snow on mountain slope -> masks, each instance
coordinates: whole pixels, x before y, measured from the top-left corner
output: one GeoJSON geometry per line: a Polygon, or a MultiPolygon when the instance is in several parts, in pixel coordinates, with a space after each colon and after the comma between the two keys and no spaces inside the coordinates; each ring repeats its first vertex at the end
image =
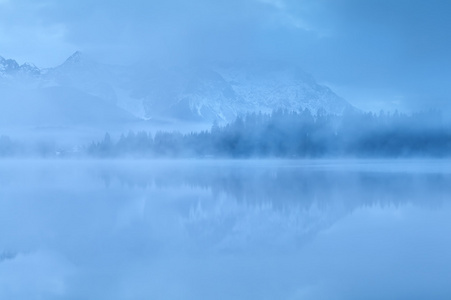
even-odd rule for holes
{"type": "Polygon", "coordinates": [[[21,65],[18,64],[15,60],[11,59],[6,59],[0,56],[0,78],[11,77],[20,75],[33,76],[38,76],[42,73],[41,72],[37,67],[30,63],[25,63],[21,65]]]}
{"type": "Polygon", "coordinates": [[[11,59],[6,59],[0,56],[0,84],[5,84],[9,86],[25,87],[29,88],[31,87],[35,87],[41,75],[41,70],[32,64],[30,63],[26,63],[19,65],[15,60],[11,59]]]}
{"type": "Polygon", "coordinates": [[[228,67],[217,70],[231,86],[237,95],[242,99],[241,106],[241,110],[250,111],[256,110],[268,113],[278,108],[294,111],[299,111],[307,108],[314,114],[320,109],[332,114],[340,114],[351,105],[339,97],[327,87],[317,84],[312,77],[298,69],[290,66],[269,64],[265,66],[264,65],[243,67],[228,67]]]}
{"type": "Polygon", "coordinates": [[[237,98],[230,86],[220,75],[208,69],[198,68],[171,69],[157,68],[140,75],[139,79],[133,81],[132,92],[135,98],[141,98],[147,118],[166,118],[180,120],[200,121],[227,120],[232,120],[237,116],[234,107],[237,98]]]}
{"type": "Polygon", "coordinates": [[[340,114],[351,105],[331,91],[328,87],[317,84],[314,79],[294,67],[275,64],[268,66],[237,66],[201,68],[166,69],[149,68],[154,71],[147,71],[134,81],[131,92],[135,99],[142,99],[144,110],[147,117],[154,118],[165,117],[167,118],[204,121],[232,121],[236,116],[250,112],[260,112],[269,113],[278,109],[285,109],[291,111],[300,111],[307,108],[314,113],[321,109],[329,113],[340,114]]]}
{"type": "Polygon", "coordinates": [[[116,104],[117,98],[113,87],[114,83],[114,79],[112,70],[109,66],[98,63],[88,58],[80,52],[76,52],[71,56],[62,64],[52,69],[48,69],[42,79],[49,85],[72,87],[78,89],[87,93],[103,99],[113,104],[116,104]]]}
{"type": "MultiPolygon", "coordinates": [[[[260,112],[269,113],[277,109],[283,109],[291,111],[298,111],[308,108],[314,113],[321,109],[329,113],[340,114],[351,105],[331,91],[328,87],[317,84],[311,77],[294,67],[276,63],[262,63],[251,65],[239,65],[196,67],[163,67],[147,64],[139,64],[128,66],[106,65],[94,61],[77,51],[62,64],[54,68],[40,70],[29,63],[19,66],[15,60],[0,58],[0,84],[11,86],[26,86],[30,89],[54,87],[69,88],[103,100],[115,109],[123,109],[141,119],[211,122],[215,121],[226,122],[234,120],[238,115],[250,112],[260,112]]],[[[64,98],[64,94],[58,96],[64,98]]]]}

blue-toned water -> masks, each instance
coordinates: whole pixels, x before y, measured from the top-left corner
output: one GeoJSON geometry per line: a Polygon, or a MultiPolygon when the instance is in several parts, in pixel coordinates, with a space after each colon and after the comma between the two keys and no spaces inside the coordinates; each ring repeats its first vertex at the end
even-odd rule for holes
{"type": "Polygon", "coordinates": [[[296,299],[451,299],[451,165],[448,161],[47,161],[0,161],[0,299],[296,299]]]}

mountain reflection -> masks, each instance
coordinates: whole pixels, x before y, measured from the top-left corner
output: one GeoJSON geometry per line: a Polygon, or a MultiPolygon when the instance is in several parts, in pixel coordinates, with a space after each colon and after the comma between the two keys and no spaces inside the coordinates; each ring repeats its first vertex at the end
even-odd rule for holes
{"type": "MultiPolygon", "coordinates": [[[[93,297],[100,299],[123,299],[124,291],[138,299],[211,299],[223,294],[222,299],[295,299],[299,289],[312,287],[310,299],[364,299],[369,292],[381,299],[388,298],[385,292],[396,286],[394,293],[402,298],[412,287],[425,286],[432,289],[435,281],[449,278],[450,220],[451,168],[447,162],[411,162],[255,161],[52,161],[0,162],[0,290],[16,282],[29,288],[23,291],[24,299],[40,294],[47,299],[83,299],[93,297]],[[189,291],[186,297],[176,297],[169,293],[175,286],[189,291]],[[26,285],[30,279],[23,274],[42,280],[39,286],[26,285]],[[343,288],[364,287],[349,297],[343,288]],[[406,266],[412,266],[422,274],[406,272],[406,266]],[[54,289],[54,279],[61,283],[64,289],[54,289]],[[387,282],[377,280],[393,273],[387,282]],[[432,264],[434,272],[423,274],[432,264]],[[433,278],[426,283],[422,278],[433,278]]],[[[439,292],[450,294],[442,288],[439,292]]]]}
{"type": "Polygon", "coordinates": [[[160,191],[158,198],[152,197],[146,201],[177,201],[178,222],[182,225],[186,234],[202,248],[212,248],[223,250],[257,248],[267,251],[272,248],[291,248],[305,243],[321,231],[327,229],[340,219],[359,208],[366,207],[387,207],[411,204],[423,207],[433,208],[442,205],[451,191],[451,174],[429,162],[429,169],[415,163],[403,164],[384,163],[378,162],[377,166],[370,162],[341,164],[334,162],[306,162],[284,161],[264,163],[258,161],[248,162],[243,161],[225,162],[206,161],[202,162],[178,161],[174,162],[155,162],[140,166],[104,165],[96,174],[107,187],[122,186],[129,189],[145,191],[160,191]]]}

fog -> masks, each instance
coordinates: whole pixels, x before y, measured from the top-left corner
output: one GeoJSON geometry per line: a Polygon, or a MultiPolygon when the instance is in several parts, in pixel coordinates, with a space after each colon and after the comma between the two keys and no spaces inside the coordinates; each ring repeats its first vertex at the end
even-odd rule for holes
{"type": "Polygon", "coordinates": [[[400,299],[451,299],[451,203],[451,108],[449,104],[451,51],[449,1],[259,0],[126,1],[84,0],[0,0],[0,299],[111,299],[400,299]]]}
{"type": "Polygon", "coordinates": [[[204,298],[227,299],[343,299],[422,298],[447,299],[451,293],[448,282],[451,266],[450,216],[451,166],[450,161],[424,160],[393,161],[387,160],[330,161],[326,160],[306,161],[299,160],[195,161],[94,161],[10,160],[0,162],[0,297],[7,299],[125,299],[195,299],[204,298]]]}

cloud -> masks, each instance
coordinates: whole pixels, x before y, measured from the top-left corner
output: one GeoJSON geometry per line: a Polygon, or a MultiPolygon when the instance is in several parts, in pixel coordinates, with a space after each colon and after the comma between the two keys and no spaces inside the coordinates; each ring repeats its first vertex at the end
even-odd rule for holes
{"type": "MultiPolygon", "coordinates": [[[[101,51],[108,50],[115,52],[116,47],[121,48],[121,52],[133,56],[139,56],[154,57],[158,60],[203,60],[226,59],[258,55],[261,50],[255,40],[260,38],[265,30],[277,26],[275,21],[280,13],[276,8],[251,0],[239,1],[235,0],[214,2],[203,0],[191,2],[173,0],[161,3],[153,2],[131,1],[126,7],[121,3],[95,6],[83,15],[83,23],[78,19],[69,20],[69,30],[68,39],[89,49],[96,47],[101,51]]],[[[63,6],[56,11],[63,11],[63,6]]]]}
{"type": "Polygon", "coordinates": [[[355,87],[360,90],[390,90],[408,100],[408,94],[415,95],[415,99],[432,94],[441,99],[451,90],[442,88],[451,77],[451,37],[448,33],[451,28],[451,20],[448,16],[451,6],[451,2],[444,0],[423,1],[361,0],[204,0],[187,1],[181,0],[154,1],[134,0],[126,1],[88,0],[18,0],[12,1],[0,0],[0,55],[33,61],[42,66],[50,66],[61,62],[75,50],[81,50],[88,53],[98,60],[129,63],[145,60],[152,60],[169,63],[189,62],[194,63],[222,60],[254,60],[259,59],[282,60],[299,65],[319,79],[348,89],[355,87]]]}
{"type": "Polygon", "coordinates": [[[278,9],[285,9],[286,7],[286,5],[284,1],[282,0],[256,0],[262,3],[265,3],[273,6],[278,9]]]}
{"type": "Polygon", "coordinates": [[[29,3],[25,1],[18,0],[14,2],[7,2],[0,11],[0,55],[18,60],[20,63],[29,62],[35,63],[41,67],[49,67],[60,61],[76,47],[69,44],[65,37],[67,33],[67,29],[64,23],[60,22],[50,22],[41,17],[39,12],[45,8],[45,3],[29,3]]]}
{"type": "Polygon", "coordinates": [[[37,26],[32,29],[25,27],[14,27],[7,30],[0,28],[0,39],[2,42],[2,55],[9,58],[13,58],[17,60],[21,63],[28,62],[36,63],[42,67],[48,67],[63,60],[66,57],[67,53],[72,51],[75,47],[67,44],[64,39],[65,33],[65,27],[61,24],[57,24],[50,26],[37,26]],[[30,55],[31,48],[36,54],[34,55],[30,55]]]}
{"type": "MultiPolygon", "coordinates": [[[[113,59],[119,57],[130,60],[143,57],[153,57],[157,60],[221,60],[267,56],[271,56],[265,51],[271,48],[272,41],[266,37],[270,37],[279,30],[292,27],[303,30],[301,20],[290,13],[282,0],[265,1],[249,0],[209,1],[205,0],[191,1],[172,0],[166,1],[147,1],[133,0],[128,2],[99,0],[95,1],[62,1],[50,0],[44,1],[19,0],[10,7],[10,19],[3,21],[2,28],[8,24],[16,24],[25,35],[21,34],[21,39],[28,39],[32,36],[48,36],[43,42],[55,45],[55,51],[67,51],[69,45],[94,54],[103,59],[113,59]],[[55,35],[55,28],[64,29],[53,44],[48,40],[55,35]],[[14,18],[21,14],[25,8],[27,18],[14,18]],[[57,47],[58,42],[63,46],[57,47]]],[[[10,40],[16,40],[15,45],[19,44],[19,36],[11,34],[10,40]]]]}
{"type": "Polygon", "coordinates": [[[387,99],[387,91],[391,91],[388,99],[402,97],[405,107],[426,107],[441,106],[451,91],[448,83],[451,79],[451,37],[448,33],[451,28],[451,20],[448,16],[451,6],[451,2],[443,0],[425,1],[410,1],[370,0],[366,1],[350,0],[314,0],[294,1],[287,0],[291,11],[309,25],[321,38],[301,41],[308,44],[300,53],[305,58],[301,63],[308,69],[313,71],[316,77],[347,89],[374,91],[383,90],[381,94],[360,95],[354,101],[361,102],[368,98],[378,98],[381,103],[387,99]]]}

